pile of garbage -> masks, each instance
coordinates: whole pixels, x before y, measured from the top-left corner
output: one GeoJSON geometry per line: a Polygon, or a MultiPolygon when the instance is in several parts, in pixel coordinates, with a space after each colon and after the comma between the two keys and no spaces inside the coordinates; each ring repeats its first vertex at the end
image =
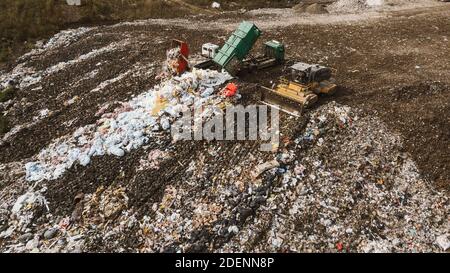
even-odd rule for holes
{"type": "MultiPolygon", "coordinates": [[[[306,127],[292,137],[291,144],[274,155],[264,154],[251,146],[236,142],[227,150],[219,143],[210,143],[191,160],[181,181],[175,181],[165,187],[161,200],[153,202],[148,211],[138,213],[138,208],[130,206],[127,185],[100,186],[95,193],[76,196],[74,212],[65,217],[44,217],[48,222],[37,224],[31,220],[39,212],[48,213],[42,194],[45,190],[25,194],[18,199],[12,209],[14,215],[9,218],[6,231],[1,234],[2,238],[14,238],[14,244],[5,245],[9,251],[65,252],[98,250],[97,240],[101,240],[104,250],[153,252],[180,251],[245,252],[289,251],[316,252],[388,252],[446,251],[449,247],[449,199],[443,194],[435,191],[420,175],[410,156],[403,151],[401,138],[389,131],[377,117],[367,115],[357,110],[332,102],[312,110],[308,114],[306,127]],[[131,235],[140,248],[129,248],[126,242],[131,235]],[[224,165],[217,158],[227,161],[233,159],[234,164],[224,165]],[[35,224],[34,233],[30,232],[30,223],[35,224]]],[[[157,170],[161,160],[171,156],[167,148],[161,147],[150,151],[142,168],[157,170]]],[[[112,123],[117,119],[107,119],[112,123]]]]}
{"type": "Polygon", "coordinates": [[[0,238],[4,239],[9,237],[15,232],[23,233],[19,240],[20,241],[24,241],[28,243],[24,246],[29,250],[31,250],[35,247],[30,247],[31,244],[33,244],[34,234],[29,233],[30,229],[35,222],[36,218],[43,214],[48,213],[49,210],[47,202],[43,195],[46,189],[42,188],[41,190],[36,190],[31,189],[27,192],[19,197],[14,204],[11,209],[8,221],[8,228],[0,233],[0,238]]]}
{"type": "MultiPolygon", "coordinates": [[[[248,141],[191,142],[180,147],[169,140],[168,132],[184,111],[202,108],[201,119],[213,118],[217,106],[223,107],[230,98],[239,97],[237,84],[230,83],[220,90],[231,77],[227,72],[197,69],[179,74],[180,48],[168,50],[165,71],[159,84],[114,108],[108,103],[100,107],[96,114],[98,120],[54,141],[25,164],[25,176],[18,172],[16,180],[30,182],[16,193],[10,193],[0,209],[0,246],[2,251],[19,252],[139,251],[144,252],[386,252],[449,251],[449,201],[445,194],[437,192],[423,179],[410,155],[403,150],[401,137],[393,133],[376,117],[334,102],[328,103],[307,112],[300,119],[291,117],[284,119],[284,125],[292,130],[282,130],[283,144],[273,153],[265,153],[256,148],[261,143],[248,141]],[[75,165],[88,166],[93,158],[108,155],[119,157],[144,146],[148,150],[130,165],[134,169],[119,179],[94,186],[82,192],[64,196],[74,203],[52,215],[46,197],[50,200],[60,192],[46,195],[48,187],[56,187],[54,181],[75,165]],[[158,192],[161,196],[140,196],[138,192],[145,192],[150,188],[149,195],[158,192]]],[[[26,65],[18,66],[10,75],[0,78],[0,82],[17,77],[22,87],[39,82],[40,78],[76,63],[76,59],[53,66],[42,72],[27,71],[26,65]]],[[[336,10],[370,6],[378,1],[339,0],[335,6],[336,10]]],[[[112,50],[120,45],[115,43],[78,57],[82,60],[112,50]]],[[[102,91],[131,71],[99,84],[92,92],[102,91]]],[[[69,33],[51,42],[60,47],[77,36],[69,33]]],[[[12,185],[6,185],[1,194],[19,185],[19,181],[12,185]]],[[[44,108],[37,119],[53,114],[44,108]]],[[[68,106],[80,98],[76,96],[66,101],[68,106]]],[[[16,162],[19,169],[23,170],[22,162],[16,162]]],[[[60,181],[73,186],[72,181],[60,181]]]]}
{"type": "Polygon", "coordinates": [[[339,0],[327,6],[327,8],[328,12],[333,13],[351,13],[364,11],[372,7],[380,6],[383,5],[383,0],[339,0]]]}
{"type": "MultiPolygon", "coordinates": [[[[61,66],[60,64],[52,68],[45,72],[43,71],[35,71],[35,69],[28,66],[28,62],[41,54],[44,54],[58,48],[68,46],[87,33],[96,29],[95,27],[82,27],[75,29],[70,29],[59,32],[45,43],[43,41],[39,41],[35,44],[35,48],[18,59],[19,63],[10,73],[0,74],[0,89],[12,84],[25,88],[40,82],[44,75],[57,71],[57,67],[61,66]]],[[[91,53],[89,56],[95,53],[91,53]]]]}
{"type": "MultiPolygon", "coordinates": [[[[325,252],[411,252],[446,251],[449,247],[448,241],[450,225],[448,214],[450,208],[449,201],[445,194],[436,192],[421,176],[411,157],[403,151],[401,138],[389,131],[378,118],[365,115],[358,111],[335,103],[330,103],[319,108],[311,113],[310,120],[302,134],[295,139],[295,158],[285,169],[280,178],[281,183],[272,189],[264,205],[260,207],[252,221],[248,222],[233,239],[219,251],[239,251],[274,252],[278,251],[325,252]],[[266,235],[261,239],[261,233],[266,235]]],[[[276,174],[277,167],[272,172],[276,174]]]]}
{"type": "Polygon", "coordinates": [[[176,75],[178,72],[178,61],[181,56],[181,51],[179,47],[178,47],[168,50],[167,53],[166,70],[168,74],[172,75],[176,75]]]}
{"type": "Polygon", "coordinates": [[[26,163],[26,180],[31,181],[52,180],[60,177],[64,172],[75,164],[85,166],[89,164],[92,156],[101,156],[107,154],[121,157],[127,152],[140,147],[149,142],[153,132],[169,130],[173,121],[177,119],[186,108],[194,107],[194,104],[202,105],[217,104],[221,101],[221,97],[214,94],[218,87],[231,78],[229,73],[195,69],[191,72],[187,72],[179,76],[172,77],[162,82],[150,90],[122,104],[112,112],[103,114],[96,124],[92,124],[79,128],[72,134],[59,138],[38,154],[35,161],[26,163]]]}
{"type": "Polygon", "coordinates": [[[0,76],[0,86],[5,87],[12,84],[21,88],[22,89],[27,88],[31,86],[39,84],[42,80],[44,78],[64,70],[68,67],[78,64],[87,60],[106,53],[114,51],[130,43],[126,38],[125,40],[118,42],[114,42],[108,45],[101,48],[95,49],[85,54],[81,55],[74,59],[65,62],[61,62],[49,67],[44,70],[35,71],[36,69],[28,66],[28,61],[21,62],[9,73],[0,76]]]}

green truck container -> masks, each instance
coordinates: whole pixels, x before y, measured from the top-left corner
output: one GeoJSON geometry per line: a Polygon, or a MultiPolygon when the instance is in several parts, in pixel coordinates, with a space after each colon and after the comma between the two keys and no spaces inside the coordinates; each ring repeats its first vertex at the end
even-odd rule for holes
{"type": "Polygon", "coordinates": [[[279,63],[283,62],[285,58],[285,48],[283,44],[275,40],[272,40],[265,43],[264,44],[264,56],[268,58],[273,58],[279,63]]]}
{"type": "Polygon", "coordinates": [[[243,60],[248,54],[254,45],[261,34],[261,31],[253,23],[244,21],[240,24],[238,28],[230,37],[222,48],[218,52],[214,57],[213,61],[221,67],[228,71],[230,74],[235,75],[239,69],[240,65],[243,60]]]}

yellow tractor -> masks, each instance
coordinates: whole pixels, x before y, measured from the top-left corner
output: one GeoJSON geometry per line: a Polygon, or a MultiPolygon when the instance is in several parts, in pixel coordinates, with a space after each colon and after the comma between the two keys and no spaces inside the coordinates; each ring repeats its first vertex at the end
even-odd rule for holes
{"type": "Polygon", "coordinates": [[[337,85],[329,81],[332,75],[332,70],[329,68],[317,65],[311,65],[303,63],[297,63],[291,67],[293,81],[291,81],[285,78],[280,78],[279,83],[271,87],[273,88],[262,87],[261,96],[261,102],[272,107],[274,107],[291,115],[296,116],[301,116],[304,108],[307,108],[316,103],[320,94],[330,95],[336,92],[337,85]]]}

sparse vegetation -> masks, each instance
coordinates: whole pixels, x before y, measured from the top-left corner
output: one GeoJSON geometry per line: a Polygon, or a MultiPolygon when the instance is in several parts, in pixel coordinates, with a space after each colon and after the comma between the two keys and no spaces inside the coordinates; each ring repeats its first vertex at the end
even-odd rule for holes
{"type": "Polygon", "coordinates": [[[169,17],[182,16],[189,13],[186,7],[178,5],[175,1],[151,0],[86,0],[81,7],[70,6],[66,5],[65,0],[1,0],[0,5],[0,62],[4,62],[12,58],[14,54],[25,50],[28,43],[47,37],[53,34],[57,31],[75,25],[90,23],[98,23],[116,21],[126,19],[126,20],[150,18],[155,17],[161,17],[165,18],[169,17]]]}
{"type": "MultiPolygon", "coordinates": [[[[72,24],[98,23],[125,20],[152,18],[161,18],[178,17],[192,13],[200,13],[196,7],[209,8],[213,0],[121,0],[85,0],[81,7],[70,6],[66,5],[65,0],[1,0],[0,5],[0,63],[9,60],[14,54],[25,50],[27,46],[26,42],[33,44],[34,40],[45,38],[59,30],[68,27],[72,24]]],[[[251,8],[266,7],[280,7],[291,6],[299,1],[276,0],[272,1],[262,0],[225,1],[214,0],[221,3],[223,9],[237,9],[243,7],[251,8]]]]}
{"type": "MultiPolygon", "coordinates": [[[[15,87],[9,87],[0,92],[0,102],[5,102],[14,98],[15,95],[17,90],[15,87]]],[[[4,115],[0,113],[0,135],[3,134],[7,133],[9,130],[9,123],[7,119],[4,115]]]]}
{"type": "Polygon", "coordinates": [[[12,87],[9,87],[4,90],[0,92],[0,102],[5,102],[13,98],[15,98],[14,97],[16,93],[16,88],[12,87]]]}
{"type": "Polygon", "coordinates": [[[5,116],[4,117],[1,113],[0,115],[0,134],[4,134],[8,132],[9,130],[9,126],[8,121],[5,116]]]}
{"type": "Polygon", "coordinates": [[[5,62],[8,58],[9,54],[10,56],[11,49],[9,47],[5,46],[1,46],[0,49],[0,62],[5,62]]]}

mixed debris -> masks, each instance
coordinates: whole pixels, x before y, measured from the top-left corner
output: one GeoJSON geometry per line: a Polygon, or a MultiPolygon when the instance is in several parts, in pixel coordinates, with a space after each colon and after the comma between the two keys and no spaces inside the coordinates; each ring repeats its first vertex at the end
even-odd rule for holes
{"type": "Polygon", "coordinates": [[[176,75],[180,75],[189,69],[189,48],[187,43],[179,40],[174,39],[172,42],[172,47],[168,50],[166,54],[167,56],[167,60],[164,66],[163,71],[159,77],[159,78],[176,75]]]}
{"type": "MultiPolygon", "coordinates": [[[[298,252],[323,251],[332,252],[445,251],[448,247],[448,222],[449,200],[445,195],[437,192],[420,176],[414,163],[407,153],[403,153],[401,138],[389,131],[379,119],[333,102],[310,111],[305,129],[293,136],[292,145],[264,161],[254,149],[234,144],[234,151],[244,151],[244,157],[230,168],[224,169],[206,160],[204,151],[188,165],[185,178],[166,187],[162,199],[152,205],[151,211],[141,214],[138,207],[129,207],[129,190],[121,186],[99,187],[95,193],[77,196],[72,214],[60,219],[46,218],[50,215],[43,196],[45,188],[19,197],[5,222],[9,228],[0,235],[4,240],[17,243],[5,245],[5,251],[65,252],[92,251],[98,237],[109,250],[128,251],[119,244],[132,233],[139,247],[135,250],[146,252],[187,251],[247,252],[256,251],[298,252]],[[32,234],[30,230],[41,230],[42,236],[32,234]],[[47,219],[37,227],[35,219],[47,219]],[[215,173],[206,180],[205,173],[215,173]]],[[[143,164],[144,168],[159,169],[158,161],[169,155],[165,152],[153,150],[148,153],[148,163],[143,164]]],[[[208,151],[216,157],[222,154],[222,145],[208,144],[208,151]]]]}
{"type": "MultiPolygon", "coordinates": [[[[215,58],[226,58],[216,67],[191,68],[187,43],[176,39],[164,56],[143,60],[143,56],[135,56],[128,67],[111,76],[102,74],[106,62],[98,57],[116,51],[119,65],[130,53],[122,47],[131,47],[135,43],[128,31],[137,25],[147,31],[145,23],[136,22],[104,28],[124,28],[125,35],[119,39],[106,40],[95,49],[81,50],[65,61],[62,53],[55,61],[39,66],[33,64],[54,51],[63,50],[85,35],[95,34],[96,28],[83,28],[61,32],[45,43],[39,42],[34,50],[20,58],[17,66],[7,73],[0,74],[1,89],[13,86],[23,98],[16,102],[14,98],[1,103],[2,109],[33,107],[23,94],[53,90],[53,76],[85,63],[88,71],[76,78],[76,88],[96,78],[102,77],[80,93],[64,94],[55,101],[79,114],[87,110],[79,105],[106,95],[125,80],[129,84],[144,78],[145,83],[134,86],[135,92],[117,99],[98,100],[87,122],[77,122],[78,116],[64,121],[68,129],[41,146],[36,153],[0,163],[0,251],[7,252],[445,252],[450,250],[449,195],[437,189],[418,169],[412,156],[405,148],[405,139],[380,119],[378,114],[332,101],[335,97],[318,99],[339,89],[334,83],[334,70],[327,66],[303,63],[305,59],[283,52],[294,45],[275,41],[278,34],[262,45],[265,54],[255,58],[249,53],[259,35],[259,28],[250,23],[239,26],[235,36],[245,30],[256,35],[239,42],[232,52],[241,51],[239,58],[235,59],[215,44],[197,40],[210,64],[215,58]],[[222,109],[228,105],[258,103],[260,83],[274,84],[267,88],[291,101],[310,94],[311,102],[321,102],[298,115],[281,115],[281,144],[272,152],[259,151],[260,141],[178,141],[170,136],[170,130],[183,111],[202,108],[200,119],[207,120],[216,114],[207,107],[222,109]],[[250,66],[257,67],[254,74],[234,78],[226,71],[239,72],[250,66]],[[163,73],[153,73],[162,61],[163,73]],[[287,77],[277,85],[278,74],[287,77]],[[258,67],[271,68],[265,74],[258,67]]],[[[61,126],[55,118],[64,114],[53,102],[33,108],[33,117],[15,127],[0,139],[0,145],[9,145],[18,132],[33,128],[49,118],[51,126],[61,126]]],[[[357,1],[339,0],[309,8],[326,8],[330,12],[344,13],[381,5],[383,1],[357,1]]],[[[120,91],[128,92],[131,85],[123,85],[120,91]]],[[[279,102],[272,102],[271,107],[283,107],[279,102]]],[[[220,4],[214,2],[212,8],[220,9],[220,4]]],[[[351,53],[363,50],[345,48],[351,53]]],[[[209,37],[218,36],[215,29],[209,37]]],[[[374,77],[366,70],[367,78],[374,77]]]]}
{"type": "Polygon", "coordinates": [[[61,177],[67,169],[71,168],[74,163],[86,166],[90,163],[93,156],[102,156],[106,154],[122,157],[126,153],[138,148],[149,142],[154,132],[161,130],[169,131],[171,123],[186,109],[194,107],[194,103],[199,105],[218,104],[222,101],[220,96],[214,94],[214,90],[231,78],[228,74],[209,70],[194,70],[180,75],[163,81],[152,89],[122,104],[112,112],[103,114],[96,123],[79,128],[72,134],[58,139],[47,148],[42,150],[36,157],[37,161],[30,162],[25,165],[26,171],[26,180],[31,181],[52,180],[61,177]]]}
{"type": "Polygon", "coordinates": [[[362,11],[367,10],[371,8],[383,5],[383,0],[339,0],[327,6],[327,10],[331,13],[345,13],[358,12],[362,11]]]}
{"type": "Polygon", "coordinates": [[[240,233],[224,246],[224,251],[295,251],[310,252],[314,251],[402,252],[445,251],[445,247],[440,247],[442,238],[446,238],[449,228],[449,201],[446,196],[435,192],[426,181],[421,178],[413,161],[403,152],[400,138],[387,130],[384,124],[374,117],[363,115],[358,111],[332,102],[312,112],[308,123],[303,133],[296,138],[293,150],[295,157],[279,176],[280,180],[268,195],[265,204],[257,211],[254,219],[240,229],[240,233]],[[262,234],[267,234],[263,241],[256,239],[262,234]]]}

